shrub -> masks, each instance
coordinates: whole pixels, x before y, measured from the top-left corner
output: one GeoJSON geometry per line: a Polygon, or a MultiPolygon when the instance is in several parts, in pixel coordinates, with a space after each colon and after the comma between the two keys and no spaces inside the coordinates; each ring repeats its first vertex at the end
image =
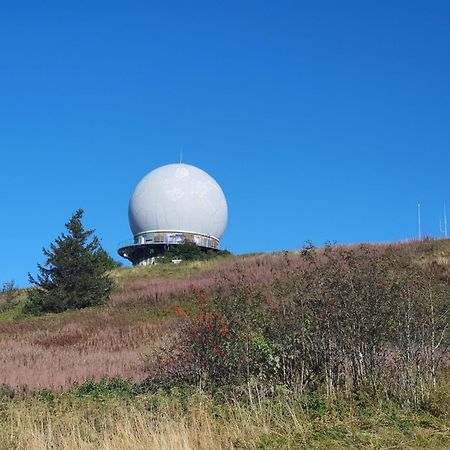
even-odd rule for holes
{"type": "Polygon", "coordinates": [[[10,280],[12,281],[4,282],[1,291],[2,297],[5,301],[5,302],[9,304],[18,296],[18,292],[19,292],[15,284],[14,280],[10,280]]]}
{"type": "Polygon", "coordinates": [[[111,379],[103,378],[98,381],[92,379],[86,381],[82,384],[79,385],[75,384],[70,391],[74,396],[82,398],[87,396],[96,399],[104,399],[117,396],[122,397],[131,397],[133,394],[134,385],[130,379],[126,380],[119,376],[111,379]]]}
{"type": "Polygon", "coordinates": [[[310,246],[294,257],[288,255],[272,268],[266,286],[238,264],[223,276],[216,290],[208,295],[201,291],[194,291],[195,299],[190,308],[178,308],[183,324],[180,340],[177,344],[184,364],[200,376],[215,384],[263,382],[273,388],[280,384],[302,391],[306,389],[324,389],[329,396],[341,391],[360,395],[365,392],[374,397],[392,396],[417,404],[427,398],[436,385],[436,375],[450,342],[449,330],[449,280],[439,266],[433,264],[426,266],[418,264],[406,254],[395,248],[376,248],[363,245],[351,248],[327,246],[323,251],[310,246]]]}

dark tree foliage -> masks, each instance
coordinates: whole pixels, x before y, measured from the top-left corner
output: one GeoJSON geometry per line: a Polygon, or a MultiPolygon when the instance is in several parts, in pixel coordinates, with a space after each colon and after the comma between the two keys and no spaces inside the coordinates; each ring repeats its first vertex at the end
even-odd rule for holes
{"type": "Polygon", "coordinates": [[[63,233],[50,245],[50,249],[43,249],[46,260],[44,265],[37,264],[39,272],[36,278],[29,274],[29,280],[34,288],[30,290],[25,308],[25,313],[38,314],[49,312],[57,313],[69,309],[78,309],[103,304],[108,297],[112,288],[112,281],[106,272],[114,267],[114,261],[102,248],[97,237],[93,236],[94,230],[85,230],[81,221],[84,210],[78,209],[66,225],[68,233],[63,233]]]}
{"type": "Polygon", "coordinates": [[[163,262],[170,263],[174,259],[179,258],[184,261],[205,260],[213,259],[213,258],[221,256],[228,256],[232,254],[226,250],[212,250],[205,252],[201,250],[199,246],[192,242],[186,240],[186,242],[172,246],[165,252],[163,262]]]}
{"type": "Polygon", "coordinates": [[[114,260],[106,251],[102,251],[99,255],[100,262],[103,266],[106,271],[121,267],[124,265],[119,261],[114,260]]]}

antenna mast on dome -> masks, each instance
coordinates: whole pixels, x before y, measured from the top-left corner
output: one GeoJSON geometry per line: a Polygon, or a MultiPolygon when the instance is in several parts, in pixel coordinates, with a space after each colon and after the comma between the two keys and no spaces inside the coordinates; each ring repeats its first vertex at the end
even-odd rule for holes
{"type": "Polygon", "coordinates": [[[182,161],[183,151],[182,145],[180,149],[180,155],[179,162],[181,165],[182,161]]]}

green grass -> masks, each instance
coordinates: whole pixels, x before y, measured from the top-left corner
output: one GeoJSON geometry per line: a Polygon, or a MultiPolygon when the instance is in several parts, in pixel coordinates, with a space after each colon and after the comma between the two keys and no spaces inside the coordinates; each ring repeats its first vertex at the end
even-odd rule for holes
{"type": "Polygon", "coordinates": [[[102,309],[102,307],[95,307],[85,308],[81,310],[67,310],[60,313],[49,313],[39,316],[25,315],[22,310],[25,303],[27,299],[26,294],[18,299],[11,308],[4,311],[0,313],[0,323],[5,323],[13,321],[51,321],[57,319],[61,319],[67,317],[73,317],[84,314],[88,314],[93,311],[97,311],[102,309]]]}
{"type": "Polygon", "coordinates": [[[12,304],[7,305],[4,303],[1,304],[2,308],[0,314],[0,323],[3,323],[16,320],[19,320],[23,318],[22,310],[23,306],[26,301],[26,291],[22,291],[11,303],[12,304]]]}
{"type": "Polygon", "coordinates": [[[138,279],[142,278],[165,279],[171,279],[175,280],[195,278],[207,273],[209,271],[229,263],[240,261],[264,254],[259,254],[234,255],[224,256],[220,256],[210,260],[200,261],[194,261],[184,262],[178,265],[172,264],[161,264],[145,266],[138,266],[122,267],[111,270],[112,277],[117,281],[138,279]]]}
{"type": "Polygon", "coordinates": [[[111,270],[111,273],[114,279],[118,280],[144,278],[167,279],[185,279],[197,276],[209,269],[221,263],[226,258],[217,258],[217,259],[206,261],[200,261],[186,262],[178,265],[172,264],[161,264],[145,266],[141,266],[123,267],[111,270]]]}
{"type": "Polygon", "coordinates": [[[13,308],[15,309],[11,309],[1,312],[0,315],[0,323],[4,323],[20,319],[22,318],[22,313],[21,308],[13,308]]]}

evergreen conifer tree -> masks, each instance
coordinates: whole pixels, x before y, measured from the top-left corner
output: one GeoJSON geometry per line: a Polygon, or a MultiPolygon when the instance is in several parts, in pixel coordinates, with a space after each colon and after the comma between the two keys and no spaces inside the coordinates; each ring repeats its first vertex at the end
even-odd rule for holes
{"type": "Polygon", "coordinates": [[[68,309],[78,309],[103,304],[108,297],[112,288],[112,281],[106,272],[111,268],[113,260],[102,248],[93,230],[84,230],[81,220],[84,210],[78,209],[66,225],[68,233],[63,233],[50,245],[50,249],[42,249],[47,261],[42,265],[38,264],[39,273],[36,278],[29,274],[29,280],[34,288],[29,291],[25,312],[37,314],[48,312],[61,312],[68,309]]]}

